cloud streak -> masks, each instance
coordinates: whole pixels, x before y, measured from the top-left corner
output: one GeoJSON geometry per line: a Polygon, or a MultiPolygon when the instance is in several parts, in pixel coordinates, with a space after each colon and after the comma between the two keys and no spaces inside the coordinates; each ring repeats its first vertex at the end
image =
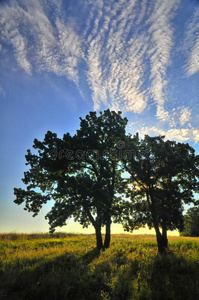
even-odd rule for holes
{"type": "Polygon", "coordinates": [[[27,47],[26,40],[20,33],[17,27],[16,26],[16,18],[17,20],[22,17],[20,9],[11,7],[10,10],[8,7],[4,12],[0,10],[0,24],[2,28],[1,32],[2,36],[1,38],[4,43],[8,42],[12,45],[14,52],[15,57],[20,67],[25,70],[28,74],[31,74],[31,71],[32,67],[30,63],[27,58],[27,47]]]}
{"type": "Polygon", "coordinates": [[[137,113],[141,113],[145,108],[147,104],[147,101],[143,91],[141,90],[143,74],[143,70],[142,66],[144,49],[145,45],[145,35],[142,35],[134,37],[128,37],[131,29],[135,24],[137,10],[136,7],[136,1],[131,1],[128,7],[124,5],[124,1],[120,1],[116,3],[112,1],[113,2],[106,2],[104,6],[99,6],[97,18],[95,16],[95,23],[96,25],[88,38],[88,42],[92,41],[88,47],[88,72],[89,82],[93,91],[94,108],[99,108],[101,102],[106,103],[109,101],[111,108],[116,110],[120,109],[137,113]],[[99,28],[99,23],[101,24],[99,28]]]}
{"type": "Polygon", "coordinates": [[[142,127],[137,130],[142,138],[144,135],[159,136],[159,135],[164,136],[165,136],[166,139],[179,141],[180,142],[193,141],[198,144],[199,140],[199,131],[198,129],[194,129],[189,123],[189,128],[185,128],[177,129],[179,128],[174,128],[167,130],[161,129],[154,126],[150,127],[145,127],[147,126],[142,127]]]}
{"type": "Polygon", "coordinates": [[[63,21],[57,18],[54,24],[48,17],[44,5],[42,6],[38,0],[25,2],[21,1],[22,6],[18,5],[17,1],[12,1],[12,6],[6,5],[3,8],[0,13],[0,22],[2,29],[2,39],[5,44],[11,44],[13,47],[16,59],[20,67],[24,69],[26,73],[30,74],[32,70],[38,71],[51,72],[57,75],[65,76],[76,83],[77,85],[79,80],[78,73],[78,62],[80,61],[83,54],[81,48],[81,39],[75,32],[70,24],[65,25],[63,21]]]}
{"type": "Polygon", "coordinates": [[[167,68],[170,63],[170,54],[173,44],[173,32],[172,28],[171,23],[172,18],[177,8],[178,1],[160,1],[156,1],[153,12],[150,17],[147,21],[150,25],[148,32],[150,36],[150,41],[149,39],[150,47],[148,53],[151,67],[150,71],[151,87],[150,91],[153,98],[157,105],[157,112],[156,114],[157,118],[163,121],[169,121],[169,112],[165,110],[165,106],[164,105],[166,96],[164,92],[167,84],[166,78],[166,74],[167,68]]]}
{"type": "Polygon", "coordinates": [[[199,72],[199,7],[196,8],[198,9],[196,9],[193,17],[189,23],[188,22],[187,29],[185,43],[185,48],[187,52],[188,58],[188,62],[186,67],[187,71],[187,76],[190,76],[198,72],[199,72]]]}

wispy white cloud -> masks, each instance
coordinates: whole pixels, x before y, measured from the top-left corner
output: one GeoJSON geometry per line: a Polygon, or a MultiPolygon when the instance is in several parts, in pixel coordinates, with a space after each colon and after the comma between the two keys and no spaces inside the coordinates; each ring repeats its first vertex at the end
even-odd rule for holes
{"type": "Polygon", "coordinates": [[[147,126],[144,124],[140,125],[135,123],[133,123],[129,126],[130,130],[131,131],[135,131],[135,129],[139,132],[142,137],[146,134],[154,136],[155,135],[163,135],[167,137],[165,138],[172,140],[176,140],[182,142],[189,141],[187,140],[194,141],[195,143],[199,142],[199,131],[198,129],[193,127],[190,122],[191,120],[191,109],[188,107],[176,107],[178,108],[173,108],[169,115],[169,120],[168,124],[170,128],[167,130],[164,129],[160,126],[147,126]]]}
{"type": "Polygon", "coordinates": [[[109,100],[109,105],[111,108],[116,110],[121,109],[128,111],[133,111],[136,113],[140,113],[146,108],[146,99],[144,99],[144,94],[141,90],[143,73],[142,64],[143,49],[145,46],[145,40],[143,35],[137,36],[137,40],[135,44],[135,38],[128,43],[126,39],[129,34],[129,31],[133,25],[136,18],[136,11],[132,11],[137,1],[131,1],[128,6],[124,1],[118,1],[117,3],[110,1],[104,6],[98,6],[98,11],[97,18],[95,15],[95,25],[88,39],[91,42],[88,48],[88,75],[89,81],[93,94],[94,107],[99,108],[101,103],[105,103],[109,100]],[[100,28],[99,23],[101,23],[100,28]]]}
{"type": "Polygon", "coordinates": [[[181,114],[179,119],[180,123],[180,125],[184,125],[186,123],[190,121],[191,115],[191,109],[187,107],[188,108],[185,108],[181,109],[181,114]]]}
{"type": "Polygon", "coordinates": [[[190,76],[198,72],[199,70],[199,7],[197,7],[195,11],[194,15],[191,19],[187,26],[187,30],[186,35],[187,35],[185,41],[185,48],[187,52],[188,58],[188,62],[186,67],[187,71],[187,75],[190,76]]]}
{"type": "MultiPolygon", "coordinates": [[[[1,21],[1,26],[3,29],[3,33],[2,37],[4,42],[13,46],[16,59],[20,67],[30,74],[32,69],[36,71],[43,71],[52,72],[58,75],[63,75],[78,84],[78,73],[77,66],[82,56],[81,43],[81,39],[78,34],[76,34],[71,24],[66,25],[58,14],[55,24],[49,18],[45,10],[45,5],[40,3],[38,0],[25,2],[26,1],[21,1],[22,6],[13,0],[10,6],[5,4],[0,13],[1,21]]],[[[58,3],[57,10],[60,11],[60,3],[58,3]]]]}
{"type": "Polygon", "coordinates": [[[16,24],[15,20],[19,21],[19,19],[24,16],[21,15],[21,10],[17,7],[12,7],[8,8],[8,6],[4,11],[0,9],[0,25],[2,29],[1,33],[3,42],[8,42],[12,45],[16,59],[20,67],[24,69],[26,72],[30,74],[31,72],[32,67],[30,63],[27,58],[27,51],[26,47],[27,47],[25,38],[21,35],[16,25],[16,24]]]}
{"type": "Polygon", "coordinates": [[[151,69],[150,68],[151,90],[150,88],[151,95],[157,105],[157,112],[156,114],[157,118],[163,121],[169,121],[169,112],[165,108],[165,103],[166,99],[165,90],[166,84],[167,86],[166,75],[167,69],[170,63],[170,54],[173,44],[173,30],[171,22],[175,11],[176,11],[179,1],[174,1],[172,0],[164,1],[159,0],[155,2],[154,9],[148,21],[149,27],[148,32],[150,36],[150,46],[148,51],[148,55],[150,59],[151,69]]]}
{"type": "Polygon", "coordinates": [[[137,130],[142,138],[144,135],[148,135],[155,136],[161,135],[166,137],[166,139],[179,141],[180,142],[193,141],[198,144],[199,140],[199,130],[194,128],[189,124],[190,125],[186,127],[188,128],[183,128],[179,129],[175,128],[167,130],[165,130],[158,128],[154,126],[150,127],[144,126],[140,128],[137,130]]]}
{"type": "Polygon", "coordinates": [[[58,18],[56,22],[56,26],[58,33],[58,61],[57,59],[58,71],[59,75],[63,75],[68,74],[69,79],[74,81],[77,85],[79,80],[78,69],[78,64],[80,60],[84,55],[81,48],[81,41],[79,37],[75,32],[71,25],[66,26],[63,22],[61,22],[58,18]]]}
{"type": "Polygon", "coordinates": [[[113,1],[106,2],[100,1],[96,8],[98,12],[91,16],[95,19],[88,24],[95,24],[89,36],[87,41],[92,43],[88,47],[88,73],[89,81],[93,94],[94,107],[99,108],[101,103],[105,103],[109,100],[109,105],[113,109],[120,109],[137,113],[142,113],[147,106],[148,99],[152,98],[157,107],[157,111],[156,115],[158,119],[165,121],[169,121],[169,113],[165,107],[165,103],[166,99],[165,90],[167,84],[166,77],[167,68],[170,63],[170,54],[173,44],[173,31],[171,21],[178,6],[179,0],[155,1],[131,1],[129,2],[120,0],[116,3],[113,1]],[[148,58],[150,61],[150,68],[147,63],[148,58]]]}
{"type": "Polygon", "coordinates": [[[29,74],[31,74],[31,70],[32,68],[31,64],[27,58],[27,54],[26,50],[25,39],[21,36],[17,30],[15,32],[11,32],[14,33],[14,37],[13,35],[11,39],[12,41],[12,43],[16,51],[16,58],[19,65],[29,74]]]}
{"type": "Polygon", "coordinates": [[[182,126],[191,121],[191,117],[192,109],[191,111],[190,107],[186,107],[180,106],[182,107],[178,107],[171,109],[173,110],[169,112],[168,119],[168,124],[171,128],[174,127],[178,126],[182,126]]]}
{"type": "Polygon", "coordinates": [[[103,81],[103,77],[102,68],[100,62],[100,49],[97,47],[96,42],[92,41],[90,46],[88,50],[87,62],[88,64],[88,71],[87,75],[89,84],[92,92],[92,95],[94,103],[94,109],[97,110],[100,108],[101,104],[102,101],[106,104],[107,97],[106,92],[106,87],[104,82],[103,81]]]}

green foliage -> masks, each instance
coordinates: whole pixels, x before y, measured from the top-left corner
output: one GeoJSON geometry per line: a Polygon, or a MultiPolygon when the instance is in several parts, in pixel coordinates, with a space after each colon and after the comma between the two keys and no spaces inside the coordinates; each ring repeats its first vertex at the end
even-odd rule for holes
{"type": "Polygon", "coordinates": [[[56,227],[66,225],[68,219],[72,217],[84,227],[92,224],[96,230],[97,246],[102,249],[101,227],[106,225],[106,235],[104,247],[109,247],[110,241],[110,227],[112,221],[117,221],[119,203],[122,199],[120,194],[124,187],[123,180],[121,176],[122,170],[120,164],[118,141],[124,140],[127,119],[121,117],[121,112],[117,113],[106,109],[97,116],[96,112],[90,112],[84,119],[80,118],[80,127],[75,135],[65,134],[62,139],[58,138],[56,134],[49,131],[46,134],[43,142],[39,141],[35,138],[33,148],[37,151],[37,155],[32,153],[29,149],[26,156],[27,165],[31,168],[24,174],[23,183],[27,186],[26,190],[19,188],[15,188],[14,191],[16,198],[14,202],[17,204],[25,203],[25,210],[32,212],[35,217],[47,201],[54,200],[54,204],[46,216],[50,225],[50,231],[53,233],[56,227]]]}
{"type": "Polygon", "coordinates": [[[195,237],[199,236],[199,207],[196,206],[189,209],[188,210],[184,216],[184,229],[181,233],[182,236],[191,236],[195,237]]]}
{"type": "Polygon", "coordinates": [[[199,238],[170,237],[170,255],[157,255],[155,236],[147,236],[113,235],[112,242],[112,247],[105,251],[100,251],[95,248],[95,237],[91,235],[68,235],[63,233],[58,236],[42,234],[33,235],[1,234],[0,239],[0,298],[20,300],[43,299],[54,300],[58,299],[97,300],[107,299],[112,300],[144,300],[166,300],[170,299],[177,300],[190,300],[199,298],[199,238]]]}
{"type": "Polygon", "coordinates": [[[127,144],[129,149],[137,149],[131,157],[123,157],[123,161],[125,169],[129,173],[131,177],[129,181],[130,185],[127,194],[131,197],[132,203],[124,204],[125,208],[125,212],[123,215],[123,221],[124,227],[129,230],[140,227],[146,224],[151,228],[153,226],[156,231],[159,251],[162,252],[167,248],[167,230],[172,230],[177,229],[182,230],[183,226],[183,203],[195,203],[193,192],[198,192],[199,166],[199,156],[195,155],[194,149],[187,144],[178,143],[174,141],[164,141],[164,136],[154,137],[145,136],[143,140],[137,135],[133,137],[127,137],[127,144]],[[162,233],[159,231],[162,227],[162,233]]]}

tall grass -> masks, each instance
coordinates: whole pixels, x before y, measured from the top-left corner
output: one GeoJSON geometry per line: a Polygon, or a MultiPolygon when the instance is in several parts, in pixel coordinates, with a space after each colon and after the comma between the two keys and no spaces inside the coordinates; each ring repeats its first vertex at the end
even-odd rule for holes
{"type": "Polygon", "coordinates": [[[194,300],[199,299],[199,238],[169,237],[169,253],[162,256],[158,255],[155,236],[139,235],[113,235],[110,248],[105,251],[98,251],[95,246],[95,235],[76,235],[60,233],[54,235],[44,234],[36,234],[32,235],[22,234],[0,234],[0,299],[9,300],[34,299],[61,299],[88,300],[92,299],[135,300],[155,299],[162,300],[179,299],[194,300]]]}

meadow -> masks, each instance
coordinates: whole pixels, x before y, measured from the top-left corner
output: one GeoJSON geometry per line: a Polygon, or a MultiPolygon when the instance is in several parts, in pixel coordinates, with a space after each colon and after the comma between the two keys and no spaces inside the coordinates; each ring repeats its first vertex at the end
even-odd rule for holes
{"type": "Polygon", "coordinates": [[[79,235],[59,233],[51,234],[0,234],[0,300],[40,299],[45,300],[67,299],[76,300],[145,300],[175,300],[195,300],[199,299],[199,238],[169,237],[169,253],[161,256],[157,252],[157,246],[155,236],[151,235],[113,235],[110,248],[105,251],[96,250],[94,235],[79,235]]]}

